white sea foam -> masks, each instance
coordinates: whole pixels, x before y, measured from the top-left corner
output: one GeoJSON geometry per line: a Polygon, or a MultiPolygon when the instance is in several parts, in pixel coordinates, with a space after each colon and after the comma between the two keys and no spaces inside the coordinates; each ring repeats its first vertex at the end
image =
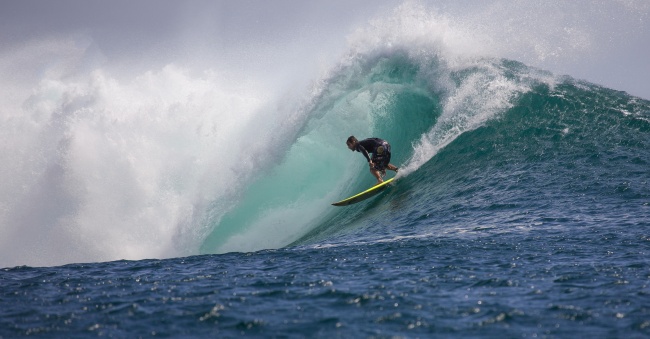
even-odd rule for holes
{"type": "MultiPolygon", "coordinates": [[[[201,223],[210,204],[231,199],[238,187],[242,186],[260,162],[269,161],[256,154],[265,154],[266,144],[255,138],[248,139],[253,117],[269,112],[267,93],[252,83],[237,83],[211,70],[194,76],[181,67],[170,64],[162,69],[139,74],[124,83],[100,69],[70,77],[48,71],[34,88],[16,89],[15,84],[4,84],[24,97],[6,98],[2,117],[2,164],[0,211],[2,265],[32,264],[42,265],[127,258],[161,257],[191,254],[207,231],[201,223]]],[[[272,132],[264,129],[255,131],[261,139],[272,132]]],[[[64,60],[84,58],[77,55],[63,55],[64,60]]],[[[41,47],[49,51],[49,42],[41,47]]],[[[29,50],[38,50],[38,46],[29,46],[29,50]]]]}

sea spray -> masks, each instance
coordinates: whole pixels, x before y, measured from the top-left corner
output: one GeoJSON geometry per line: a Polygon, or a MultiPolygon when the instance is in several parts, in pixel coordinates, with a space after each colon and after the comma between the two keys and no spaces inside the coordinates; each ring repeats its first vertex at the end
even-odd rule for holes
{"type": "Polygon", "coordinates": [[[120,82],[99,69],[77,80],[44,78],[22,107],[25,119],[7,118],[4,125],[4,171],[15,174],[4,176],[2,224],[12,237],[4,237],[3,255],[11,263],[25,262],[51,264],[73,261],[103,260],[149,256],[162,257],[188,254],[206,231],[201,222],[208,206],[218,200],[229,200],[252,172],[246,168],[260,159],[247,158],[257,149],[266,147],[265,143],[240,143],[249,132],[246,128],[255,114],[266,105],[268,99],[249,85],[228,83],[217,73],[209,72],[195,78],[178,66],[170,65],[159,71],[145,73],[128,82],[120,82]],[[8,242],[16,237],[23,240],[19,243],[8,242]]]}

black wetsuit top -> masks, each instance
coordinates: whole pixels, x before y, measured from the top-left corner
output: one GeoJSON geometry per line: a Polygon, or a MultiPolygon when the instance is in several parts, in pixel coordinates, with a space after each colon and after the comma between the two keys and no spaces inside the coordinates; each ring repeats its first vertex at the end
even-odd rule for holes
{"type": "Polygon", "coordinates": [[[370,163],[371,159],[368,153],[372,153],[372,160],[375,165],[374,167],[379,170],[385,169],[388,165],[391,157],[390,150],[390,146],[388,142],[382,139],[376,138],[370,138],[359,141],[357,146],[356,151],[361,152],[366,158],[370,163]]]}

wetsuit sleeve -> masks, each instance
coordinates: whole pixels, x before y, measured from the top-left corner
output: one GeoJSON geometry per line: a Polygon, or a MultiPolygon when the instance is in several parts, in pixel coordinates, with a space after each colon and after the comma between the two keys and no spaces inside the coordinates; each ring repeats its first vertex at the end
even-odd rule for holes
{"type": "Polygon", "coordinates": [[[367,151],[363,146],[359,145],[358,146],[357,151],[361,152],[364,155],[368,162],[370,162],[371,161],[369,155],[367,151]]]}

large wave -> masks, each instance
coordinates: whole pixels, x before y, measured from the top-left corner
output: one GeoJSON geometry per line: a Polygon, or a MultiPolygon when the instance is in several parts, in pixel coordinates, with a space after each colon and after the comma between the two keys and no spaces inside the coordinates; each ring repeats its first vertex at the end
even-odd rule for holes
{"type": "Polygon", "coordinates": [[[350,134],[362,137],[378,136],[388,140],[393,144],[393,162],[403,167],[400,175],[409,175],[429,160],[442,148],[466,131],[474,129],[511,106],[511,99],[529,89],[530,77],[546,80],[550,75],[523,67],[509,67],[498,59],[478,56],[467,50],[460,51],[444,42],[448,38],[457,38],[458,31],[453,31],[447,22],[433,18],[420,8],[402,7],[395,14],[398,20],[379,20],[353,35],[350,51],[320,84],[308,105],[300,109],[305,122],[294,143],[277,165],[268,168],[268,173],[251,185],[234,209],[209,221],[215,228],[203,244],[202,253],[256,250],[281,247],[299,239],[327,220],[334,220],[337,213],[328,204],[371,185],[373,179],[363,168],[363,161],[346,151],[344,142],[350,134]]]}
{"type": "MultiPolygon", "coordinates": [[[[329,204],[373,183],[359,154],[351,154],[343,142],[350,135],[385,138],[393,144],[394,162],[401,166],[405,184],[422,176],[422,168],[454,141],[517,108],[532,89],[552,88],[566,80],[500,57],[514,51],[478,33],[486,26],[472,26],[416,4],[407,4],[367,24],[349,36],[347,51],[306,89],[278,89],[228,69],[210,69],[199,73],[177,64],[125,77],[94,65],[94,46],[73,39],[26,43],[17,50],[3,53],[1,66],[25,63],[24,69],[39,65],[31,74],[38,82],[5,80],[2,109],[0,199],[0,253],[1,265],[51,265],[72,262],[151,258],[276,248],[319,238],[364,217],[364,212],[332,208],[329,204]],[[28,55],[46,57],[30,62],[28,55]]],[[[583,35],[577,34],[566,46],[585,40],[583,35]]],[[[505,37],[522,37],[516,33],[502,32],[505,37]]],[[[528,46],[530,40],[520,40],[519,46],[528,46]]],[[[23,79],[18,75],[4,79],[23,79]]]]}

